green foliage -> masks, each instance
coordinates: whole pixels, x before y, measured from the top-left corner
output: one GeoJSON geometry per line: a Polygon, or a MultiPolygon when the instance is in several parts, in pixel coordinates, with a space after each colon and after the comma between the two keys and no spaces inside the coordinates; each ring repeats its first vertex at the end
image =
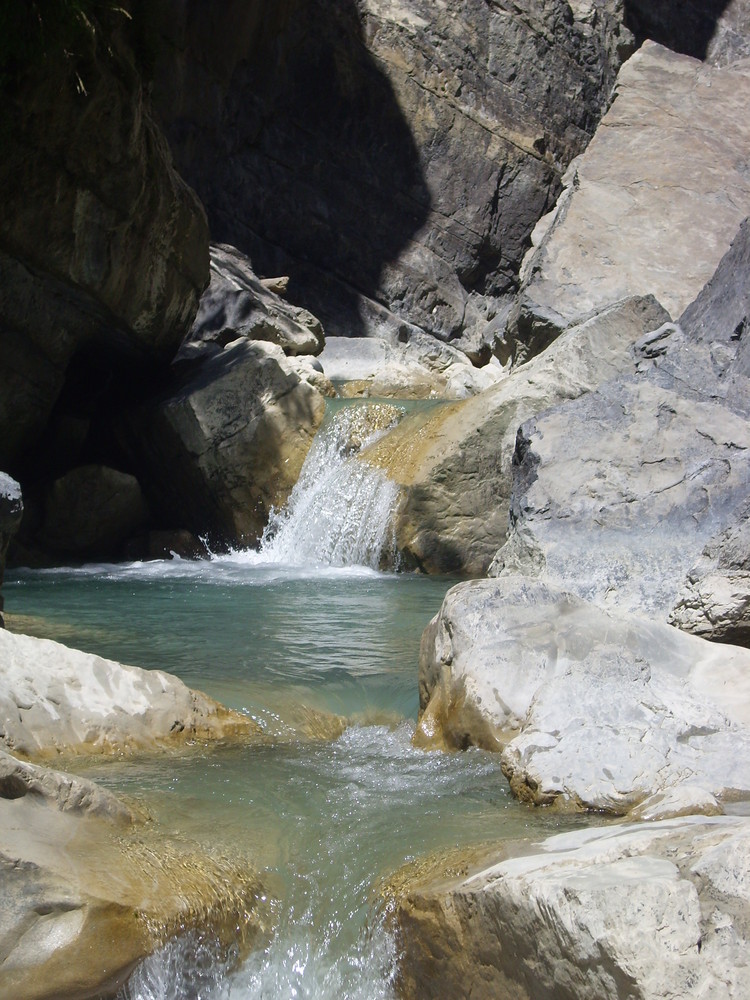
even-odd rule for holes
{"type": "Polygon", "coordinates": [[[85,86],[75,67],[76,59],[94,43],[102,40],[106,43],[108,17],[113,13],[121,17],[130,18],[130,14],[114,0],[0,0],[0,85],[10,86],[29,70],[40,70],[47,61],[62,57],[67,60],[79,90],[85,93],[85,86]]]}

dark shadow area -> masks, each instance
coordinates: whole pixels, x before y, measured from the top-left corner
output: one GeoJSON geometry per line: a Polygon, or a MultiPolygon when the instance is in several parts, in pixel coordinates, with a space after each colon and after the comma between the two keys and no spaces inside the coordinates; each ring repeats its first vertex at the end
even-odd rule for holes
{"type": "Polygon", "coordinates": [[[207,209],[214,241],[231,243],[250,256],[259,275],[290,275],[289,299],[318,312],[328,332],[361,333],[356,292],[376,298],[383,264],[395,260],[428,216],[430,201],[415,143],[390,82],[367,50],[356,0],[284,0],[272,5],[230,3],[207,19],[205,3],[191,4],[180,59],[182,87],[178,94],[161,66],[154,90],[179,171],[196,190],[207,209]]]}
{"type": "Polygon", "coordinates": [[[731,0],[625,0],[625,23],[634,34],[639,44],[648,38],[676,51],[702,60],[706,58],[709,45],[715,33],[718,21],[729,5],[731,0]]]}

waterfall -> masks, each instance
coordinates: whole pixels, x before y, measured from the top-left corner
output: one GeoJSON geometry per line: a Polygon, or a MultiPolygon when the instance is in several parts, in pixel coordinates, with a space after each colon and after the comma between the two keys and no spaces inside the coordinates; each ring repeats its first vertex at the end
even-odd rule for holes
{"type": "Polygon", "coordinates": [[[349,404],[329,415],[317,435],[305,461],[299,478],[284,509],[273,513],[261,540],[260,555],[263,561],[294,565],[311,563],[335,566],[359,565],[377,569],[395,564],[396,556],[393,516],[398,498],[398,487],[380,470],[360,458],[359,452],[395,425],[404,413],[397,406],[381,403],[349,404]]]}

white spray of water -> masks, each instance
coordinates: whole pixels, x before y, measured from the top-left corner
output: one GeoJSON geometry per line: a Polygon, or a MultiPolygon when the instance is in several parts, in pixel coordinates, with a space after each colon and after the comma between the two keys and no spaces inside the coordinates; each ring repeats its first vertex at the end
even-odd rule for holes
{"type": "Polygon", "coordinates": [[[287,505],[281,511],[273,513],[261,541],[260,556],[263,561],[289,565],[312,564],[332,566],[366,566],[374,569],[394,565],[396,557],[393,517],[398,499],[398,487],[379,469],[359,458],[358,452],[392,427],[401,418],[401,411],[388,404],[369,403],[350,406],[338,411],[317,434],[287,505]]]}

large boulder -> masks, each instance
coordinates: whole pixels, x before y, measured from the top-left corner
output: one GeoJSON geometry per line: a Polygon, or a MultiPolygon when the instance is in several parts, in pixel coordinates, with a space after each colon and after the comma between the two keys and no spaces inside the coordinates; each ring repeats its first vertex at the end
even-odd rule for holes
{"type": "Polygon", "coordinates": [[[684,630],[709,639],[750,646],[750,503],[746,503],[732,518],[732,523],[706,545],[699,560],[691,569],[668,617],[671,623],[684,630]]]}
{"type": "Polygon", "coordinates": [[[247,546],[259,540],[272,508],[281,507],[294,486],[313,437],[324,415],[325,398],[291,368],[279,346],[240,339],[206,359],[176,364],[174,376],[163,391],[124,418],[120,432],[122,442],[131,455],[152,506],[166,524],[178,524],[198,535],[209,534],[214,541],[247,546]]]}
{"type": "Polygon", "coordinates": [[[423,744],[462,748],[472,744],[502,752],[503,769],[516,796],[532,802],[621,814],[657,796],[667,797],[666,810],[688,790],[692,809],[717,811],[720,803],[750,797],[750,650],[718,645],[682,633],[668,625],[609,612],[545,584],[514,575],[503,579],[468,582],[451,589],[423,637],[420,658],[420,718],[416,739],[423,744]]]}
{"type": "Polygon", "coordinates": [[[124,665],[47,640],[0,630],[0,743],[11,751],[30,757],[64,752],[79,753],[119,752],[183,743],[189,740],[207,740],[257,733],[257,727],[248,717],[228,709],[202,693],[189,689],[180,679],[163,672],[124,665]]]}
{"type": "MultiPolygon", "coordinates": [[[[68,368],[84,355],[96,355],[99,382],[121,378],[124,363],[153,365],[171,357],[189,328],[208,277],[208,232],[205,214],[195,194],[175,172],[168,146],[152,115],[146,91],[125,35],[128,20],[114,9],[70,38],[49,36],[56,14],[50,9],[41,16],[28,5],[15,5],[3,28],[18,35],[3,38],[4,51],[30,52],[29,59],[13,72],[5,65],[2,80],[2,130],[4,137],[0,182],[3,193],[0,227],[0,463],[14,469],[39,438],[66,383],[68,368]]],[[[83,380],[76,388],[75,406],[85,408],[103,387],[83,380]]]]}
{"type": "Polygon", "coordinates": [[[667,997],[745,1000],[750,980],[750,824],[747,819],[684,820],[559,834],[538,844],[513,844],[492,863],[465,878],[451,878],[440,884],[414,885],[398,899],[395,916],[399,946],[398,980],[404,1000],[471,996],[472,1000],[603,1000],[663,1000],[667,997]]]}
{"type": "Polygon", "coordinates": [[[183,355],[195,352],[200,344],[217,343],[224,345],[241,337],[278,344],[289,355],[318,355],[323,348],[324,334],[320,321],[306,310],[288,303],[256,276],[249,259],[233,247],[226,245],[211,245],[211,281],[201,299],[197,315],[182,351],[183,355]]]}
{"type": "Polygon", "coordinates": [[[215,941],[217,957],[238,956],[250,944],[258,929],[258,897],[262,891],[257,875],[242,863],[195,853],[179,841],[136,822],[141,818],[116,797],[88,780],[21,762],[0,749],[0,873],[3,889],[0,905],[0,995],[17,1000],[42,1000],[62,996],[75,1000],[114,995],[136,964],[177,933],[199,932],[207,946],[215,941]]]}
{"type": "Polygon", "coordinates": [[[750,177],[743,166],[750,153],[750,123],[743,111],[750,97],[750,74],[745,64],[718,70],[648,42],[623,67],[618,77],[614,101],[585,152],[571,164],[564,180],[565,188],[553,212],[539,222],[522,269],[522,287],[503,342],[497,347],[502,357],[522,358],[538,351],[575,319],[610,302],[629,295],[653,294],[674,317],[681,314],[713,273],[743,218],[750,212],[750,177]]]}
{"type": "Polygon", "coordinates": [[[558,406],[522,425],[515,452],[510,537],[495,559],[489,573],[523,572],[537,574],[589,600],[664,620],[678,599],[683,583],[711,539],[735,523],[736,513],[747,500],[750,480],[750,389],[747,326],[750,321],[750,225],[745,223],[712,279],[675,326],[666,326],[636,345],[642,360],[638,374],[618,377],[578,400],[558,406]]]}
{"type": "Polygon", "coordinates": [[[478,576],[486,572],[497,546],[507,535],[512,466],[517,427],[525,420],[563,400],[576,398],[623,371],[634,371],[637,364],[632,345],[647,332],[660,327],[670,318],[653,298],[636,298],[617,303],[567,330],[548,350],[473,399],[407,416],[393,432],[365,452],[366,459],[383,468],[402,487],[402,500],[396,521],[397,545],[407,562],[429,572],[457,572],[478,576]]]}
{"type": "Polygon", "coordinates": [[[259,274],[290,276],[289,295],[320,316],[329,335],[396,330],[405,319],[446,340],[483,325],[497,312],[497,299],[513,289],[531,229],[556,196],[562,170],[586,145],[607,102],[615,75],[632,37],[622,25],[622,4],[614,0],[599,3],[535,0],[490,5],[482,0],[455,0],[439,6],[427,0],[342,0],[334,6],[324,0],[285,0],[271,5],[233,0],[210,14],[200,5],[181,3],[155,10],[154,38],[161,32],[154,90],[178,166],[206,204],[214,237],[248,252],[259,274]]]}
{"type": "MultiPolygon", "coordinates": [[[[23,514],[23,502],[21,489],[18,483],[5,473],[0,472],[0,588],[2,587],[6,554],[10,541],[19,528],[23,514]]],[[[0,628],[3,628],[3,597],[0,589],[0,628]]]]}
{"type": "Polygon", "coordinates": [[[138,481],[132,475],[101,465],[88,465],[74,468],[53,483],[46,498],[44,518],[36,541],[52,551],[57,558],[85,558],[110,559],[119,557],[124,543],[148,522],[149,512],[138,481]]]}

